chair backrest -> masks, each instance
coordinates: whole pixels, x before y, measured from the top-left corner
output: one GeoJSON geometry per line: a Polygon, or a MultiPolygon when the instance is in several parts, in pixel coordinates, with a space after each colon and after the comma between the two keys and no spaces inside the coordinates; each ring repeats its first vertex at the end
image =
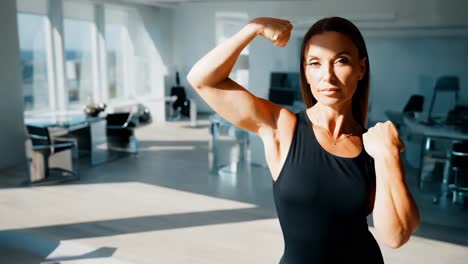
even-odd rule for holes
{"type": "Polygon", "coordinates": [[[453,107],[452,105],[450,109],[447,109],[446,113],[452,109],[458,104],[458,93],[460,89],[459,84],[459,80],[458,76],[443,76],[439,78],[438,78],[434,87],[434,89],[428,113],[428,121],[431,121],[431,117],[433,116],[434,106],[438,93],[452,92],[454,95],[454,102],[453,107]]]}
{"type": "Polygon", "coordinates": [[[170,95],[173,96],[177,96],[177,100],[180,101],[182,101],[186,99],[186,95],[185,88],[182,86],[175,86],[171,88],[171,92],[170,95]]]}
{"type": "Polygon", "coordinates": [[[32,145],[34,146],[45,145],[50,145],[51,143],[50,138],[49,131],[47,127],[41,127],[37,126],[27,125],[27,129],[30,136],[32,145]]]}
{"type": "Polygon", "coordinates": [[[436,81],[435,90],[440,91],[451,91],[458,92],[459,90],[459,80],[458,76],[442,76],[436,81]]]}
{"type": "Polygon", "coordinates": [[[120,113],[110,113],[106,115],[106,119],[108,127],[109,126],[119,126],[126,127],[129,125],[131,118],[131,113],[129,112],[124,112],[120,113]]]}
{"type": "Polygon", "coordinates": [[[424,98],[422,95],[412,95],[408,101],[406,105],[403,110],[404,113],[419,112],[423,112],[424,98]]]}

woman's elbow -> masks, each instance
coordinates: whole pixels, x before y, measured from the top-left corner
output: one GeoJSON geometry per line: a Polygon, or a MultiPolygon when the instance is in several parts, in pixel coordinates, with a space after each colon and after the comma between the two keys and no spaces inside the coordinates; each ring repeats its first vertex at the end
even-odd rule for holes
{"type": "Polygon", "coordinates": [[[196,90],[200,90],[205,87],[209,86],[213,86],[212,85],[206,77],[201,74],[198,73],[192,69],[189,73],[188,73],[186,78],[188,83],[196,90]]]}
{"type": "Polygon", "coordinates": [[[384,242],[388,247],[396,249],[397,248],[399,248],[405,244],[409,239],[410,235],[407,236],[401,235],[400,236],[392,238],[393,239],[388,239],[385,241],[384,242]]]}
{"type": "Polygon", "coordinates": [[[389,247],[392,248],[399,248],[405,244],[410,238],[412,234],[413,233],[409,230],[402,230],[395,232],[378,232],[379,230],[376,231],[381,234],[379,234],[379,236],[384,244],[389,247]]]}
{"type": "Polygon", "coordinates": [[[413,233],[419,228],[420,222],[420,216],[419,211],[416,207],[416,212],[413,219],[412,224],[412,228],[411,232],[413,233]]]}
{"type": "Polygon", "coordinates": [[[187,81],[191,86],[195,88],[199,86],[198,81],[197,83],[197,79],[195,75],[192,70],[187,74],[188,75],[186,77],[187,81]]]}

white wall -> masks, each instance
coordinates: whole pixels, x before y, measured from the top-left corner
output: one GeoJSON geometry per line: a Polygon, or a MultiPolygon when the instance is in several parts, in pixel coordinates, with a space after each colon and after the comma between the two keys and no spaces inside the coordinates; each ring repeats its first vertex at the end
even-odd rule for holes
{"type": "MultiPolygon", "coordinates": [[[[372,72],[371,73],[371,119],[378,120],[386,119],[383,113],[388,109],[401,111],[412,94],[422,94],[425,98],[424,108],[426,112],[429,107],[436,79],[442,75],[457,75],[460,79],[461,90],[459,96],[460,102],[468,106],[468,36],[466,37],[422,37],[412,38],[408,37],[402,38],[367,38],[367,42],[372,72]]],[[[437,103],[436,108],[442,104],[437,103]]]]}
{"type": "Polygon", "coordinates": [[[0,134],[0,169],[11,167],[23,164],[25,164],[24,140],[25,136],[25,131],[23,117],[23,100],[20,82],[20,73],[19,44],[17,30],[16,5],[15,0],[5,0],[0,2],[0,31],[2,35],[2,41],[0,41],[0,56],[1,60],[0,67],[0,89],[1,93],[0,100],[1,125],[0,134]]]}
{"type": "Polygon", "coordinates": [[[144,6],[145,7],[138,7],[136,14],[132,14],[130,23],[129,32],[134,45],[134,55],[142,57],[146,57],[150,63],[150,75],[152,91],[151,96],[138,97],[138,100],[150,107],[153,118],[155,122],[163,122],[165,119],[164,101],[160,98],[163,98],[168,86],[173,85],[173,81],[167,77],[174,76],[173,63],[173,47],[172,43],[173,39],[172,34],[173,24],[173,9],[169,8],[164,8],[144,6]]]}
{"type": "MultiPolygon", "coordinates": [[[[295,26],[291,42],[283,50],[260,38],[253,41],[250,47],[250,65],[249,82],[250,90],[258,96],[266,97],[269,89],[269,72],[274,71],[298,71],[300,39],[310,25],[319,18],[335,15],[349,18],[360,27],[367,41],[372,63],[373,79],[373,106],[371,118],[385,119],[384,111],[388,108],[398,110],[406,99],[409,89],[427,89],[421,82],[427,83],[428,78],[435,79],[438,75],[448,73],[466,76],[466,64],[456,54],[467,54],[468,45],[463,40],[452,38],[452,36],[468,35],[468,22],[462,10],[468,10],[468,1],[458,0],[443,1],[439,0],[417,0],[413,1],[397,0],[392,1],[358,0],[351,1],[337,0],[316,0],[318,1],[279,2],[203,3],[180,4],[175,10],[174,33],[174,62],[181,71],[181,76],[185,76],[196,61],[215,46],[215,13],[220,12],[236,12],[247,13],[250,18],[261,16],[271,16],[292,20],[295,26]],[[448,56],[437,56],[437,63],[430,54],[440,54],[448,51],[448,56]],[[444,66],[434,67],[429,66],[442,62],[444,66]],[[393,58],[399,58],[402,66],[393,58]],[[377,92],[382,92],[384,96],[377,96],[377,92]],[[407,70],[401,75],[401,69],[407,70]],[[420,76],[426,76],[422,82],[420,76]],[[452,63],[452,58],[457,61],[452,63]],[[391,91],[391,96],[386,95],[391,91]],[[394,76],[399,72],[400,76],[394,76]]],[[[197,95],[193,90],[189,89],[189,94],[199,99],[199,111],[212,111],[197,95]]],[[[468,82],[464,77],[461,81],[462,95],[466,95],[468,82]]],[[[189,87],[184,77],[180,79],[185,86],[189,87]]]]}

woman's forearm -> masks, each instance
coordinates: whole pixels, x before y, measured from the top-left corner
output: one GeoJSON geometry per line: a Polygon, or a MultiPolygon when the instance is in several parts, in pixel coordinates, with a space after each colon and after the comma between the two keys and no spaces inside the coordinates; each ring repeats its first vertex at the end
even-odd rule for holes
{"type": "Polygon", "coordinates": [[[254,23],[249,23],[233,36],[216,47],[198,61],[192,68],[187,77],[190,84],[196,88],[204,86],[213,86],[227,79],[235,63],[241,52],[257,35],[259,31],[259,26],[254,23]]]}
{"type": "Polygon", "coordinates": [[[404,168],[398,152],[392,154],[384,155],[380,158],[375,159],[376,181],[376,194],[373,213],[374,225],[379,236],[385,243],[391,247],[399,247],[407,241],[419,225],[419,212],[417,207],[409,192],[405,182],[404,168]]]}

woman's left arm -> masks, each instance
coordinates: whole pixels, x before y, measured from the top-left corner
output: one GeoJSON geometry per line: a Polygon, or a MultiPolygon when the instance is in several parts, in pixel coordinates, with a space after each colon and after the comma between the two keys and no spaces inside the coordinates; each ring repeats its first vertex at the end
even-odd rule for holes
{"type": "Polygon", "coordinates": [[[398,248],[408,241],[412,233],[415,232],[419,225],[419,211],[407,187],[405,179],[405,173],[403,163],[400,157],[400,153],[404,150],[404,145],[399,136],[396,127],[389,121],[382,123],[378,123],[367,131],[363,136],[363,142],[366,152],[374,158],[376,175],[376,190],[373,214],[374,225],[379,238],[387,245],[393,248],[398,248]]]}

